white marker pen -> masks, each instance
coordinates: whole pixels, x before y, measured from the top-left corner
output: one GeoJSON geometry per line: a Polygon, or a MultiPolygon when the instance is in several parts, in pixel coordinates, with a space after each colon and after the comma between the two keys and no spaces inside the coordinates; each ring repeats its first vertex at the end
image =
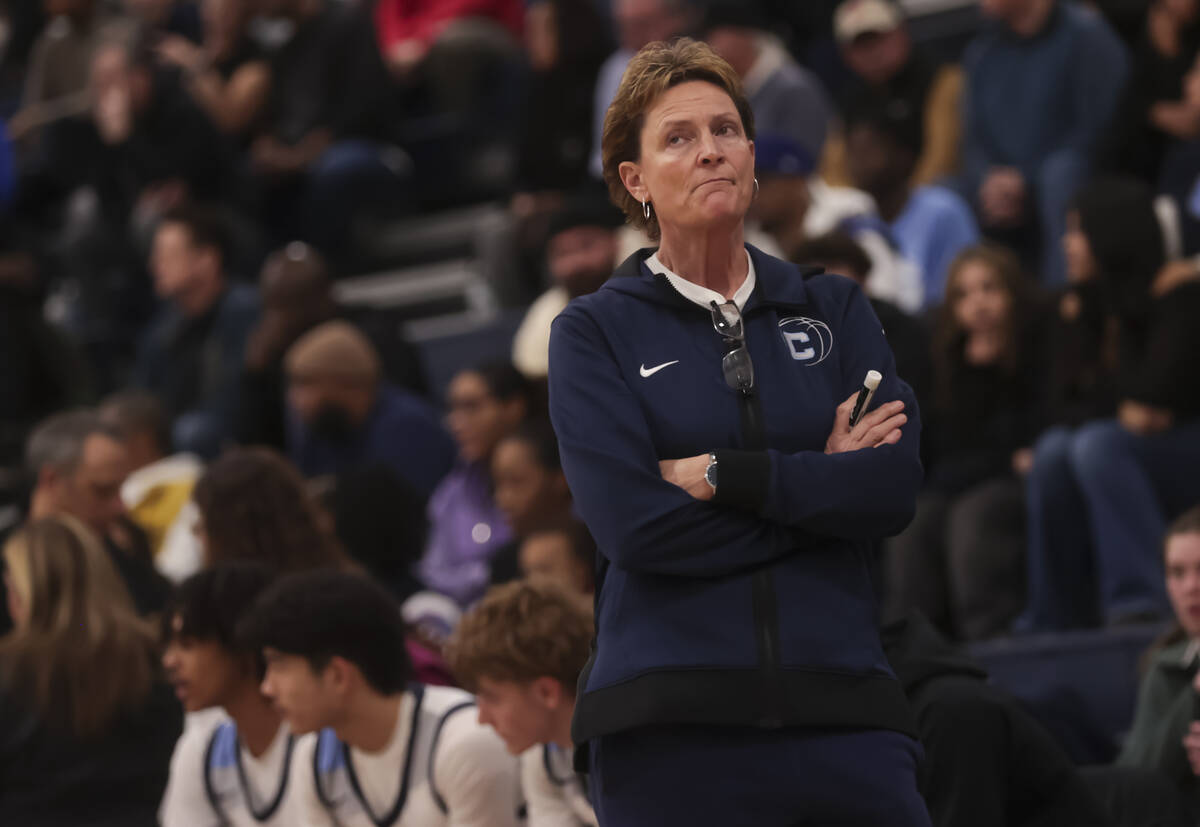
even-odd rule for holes
{"type": "Polygon", "coordinates": [[[882,379],[881,373],[871,369],[866,376],[857,398],[848,423],[852,429],[855,426],[869,405],[872,398],[882,379]]]}

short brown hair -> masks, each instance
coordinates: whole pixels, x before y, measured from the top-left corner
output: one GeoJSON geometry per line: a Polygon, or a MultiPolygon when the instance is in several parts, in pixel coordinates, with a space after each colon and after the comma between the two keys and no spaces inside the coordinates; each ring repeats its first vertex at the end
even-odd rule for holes
{"type": "Polygon", "coordinates": [[[704,81],[719,87],[730,96],[739,114],[746,137],[752,141],[755,136],[752,110],[736,71],[705,43],[688,38],[681,38],[671,43],[653,42],[641,49],[630,61],[604,120],[601,143],[603,175],[613,202],[624,211],[630,223],[646,232],[654,240],[661,236],[656,214],[652,212],[649,220],[644,216],[642,205],[626,189],[619,173],[620,163],[640,160],[640,139],[646,113],[660,96],[673,87],[689,81],[704,81]]]}
{"type": "Polygon", "coordinates": [[[589,655],[593,629],[592,613],[585,600],[569,593],[559,585],[542,580],[519,580],[492,588],[461,620],[446,648],[447,661],[454,675],[465,688],[475,691],[481,679],[529,683],[540,677],[554,677],[572,694],[589,655]]]}
{"type": "Polygon", "coordinates": [[[1166,532],[1166,540],[1179,535],[1200,533],[1200,505],[1196,505],[1179,515],[1169,526],[1166,532]]]}

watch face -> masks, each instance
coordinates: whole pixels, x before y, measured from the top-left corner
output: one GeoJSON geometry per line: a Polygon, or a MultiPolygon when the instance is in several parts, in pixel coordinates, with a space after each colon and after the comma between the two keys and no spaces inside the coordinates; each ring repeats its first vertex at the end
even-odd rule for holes
{"type": "Polygon", "coordinates": [[[718,467],[716,463],[712,462],[707,467],[705,473],[705,478],[708,484],[715,489],[717,486],[717,473],[718,467]]]}

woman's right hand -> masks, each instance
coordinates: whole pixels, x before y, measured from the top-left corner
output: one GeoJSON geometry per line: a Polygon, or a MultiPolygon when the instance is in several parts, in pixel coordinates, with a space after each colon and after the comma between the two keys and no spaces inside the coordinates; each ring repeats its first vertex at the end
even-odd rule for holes
{"type": "Polygon", "coordinates": [[[898,400],[889,402],[862,416],[852,430],[848,423],[858,395],[857,391],[837,408],[834,425],[825,445],[825,454],[834,454],[898,443],[902,435],[901,428],[907,421],[907,416],[903,413],[905,402],[898,400]]]}

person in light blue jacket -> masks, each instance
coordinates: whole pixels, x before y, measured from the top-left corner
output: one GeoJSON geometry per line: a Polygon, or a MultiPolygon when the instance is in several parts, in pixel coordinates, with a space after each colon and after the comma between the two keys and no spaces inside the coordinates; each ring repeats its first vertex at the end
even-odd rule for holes
{"type": "Polygon", "coordinates": [[[687,39],[651,45],[634,56],[604,123],[603,159],[610,196],[661,245],[632,255],[600,291],[571,302],[552,327],[549,374],[551,413],[569,486],[599,548],[596,646],[580,680],[572,737],[592,775],[590,790],[600,825],[755,824],[929,825],[914,779],[919,752],[906,699],[881,649],[870,569],[875,544],[909,522],[923,471],[918,458],[919,414],[867,299],[850,279],[804,273],[743,243],[743,220],[755,195],[753,115],[733,69],[707,46],[687,39]],[[858,391],[870,369],[884,375],[872,405],[850,426],[858,391]]]}

